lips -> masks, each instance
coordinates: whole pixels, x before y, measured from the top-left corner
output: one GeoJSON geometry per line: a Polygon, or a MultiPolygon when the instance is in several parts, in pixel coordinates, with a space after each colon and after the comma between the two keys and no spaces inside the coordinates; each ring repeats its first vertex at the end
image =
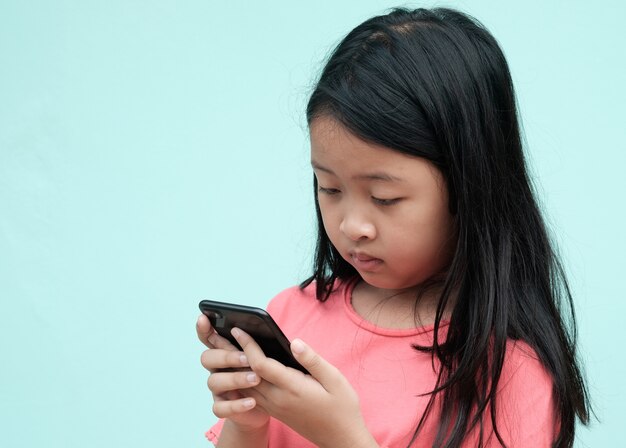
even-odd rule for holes
{"type": "Polygon", "coordinates": [[[362,252],[350,252],[350,256],[354,267],[359,270],[368,271],[374,270],[381,265],[383,261],[381,259],[374,257],[362,252]]]}

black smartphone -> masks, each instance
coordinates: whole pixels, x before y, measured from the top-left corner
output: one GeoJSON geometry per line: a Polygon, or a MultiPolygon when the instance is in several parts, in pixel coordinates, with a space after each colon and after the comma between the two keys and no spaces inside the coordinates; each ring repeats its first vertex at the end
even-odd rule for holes
{"type": "Polygon", "coordinates": [[[229,340],[232,344],[241,349],[241,347],[230,333],[233,327],[240,328],[251,336],[261,348],[266,356],[277,360],[284,365],[301,371],[308,374],[307,370],[298,363],[291,353],[289,341],[269,314],[264,309],[237,304],[207,300],[202,300],[199,304],[200,311],[208,317],[212,326],[219,335],[229,340]]]}

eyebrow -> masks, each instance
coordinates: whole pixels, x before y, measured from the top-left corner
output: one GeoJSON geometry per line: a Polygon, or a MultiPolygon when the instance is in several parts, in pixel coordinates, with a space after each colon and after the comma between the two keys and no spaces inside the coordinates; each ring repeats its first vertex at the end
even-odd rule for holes
{"type": "MultiPolygon", "coordinates": [[[[355,176],[354,178],[360,180],[372,180],[390,182],[404,182],[404,180],[400,178],[381,171],[376,171],[374,172],[366,173],[355,176]]],[[[336,175],[332,170],[321,165],[314,161],[311,162],[313,168],[320,171],[325,172],[332,175],[336,175]]]]}

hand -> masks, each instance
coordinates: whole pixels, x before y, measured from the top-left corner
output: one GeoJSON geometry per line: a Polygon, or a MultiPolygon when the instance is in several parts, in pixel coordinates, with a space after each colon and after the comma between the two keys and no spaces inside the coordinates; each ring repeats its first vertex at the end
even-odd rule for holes
{"type": "Polygon", "coordinates": [[[210,373],[208,381],[208,386],[213,396],[213,412],[217,417],[226,418],[232,421],[239,431],[248,432],[259,429],[268,423],[269,417],[265,411],[257,406],[255,399],[249,396],[249,390],[260,383],[260,379],[249,367],[245,354],[233,345],[226,339],[218,335],[211,326],[208,318],[204,315],[200,315],[197,324],[197,333],[200,340],[209,349],[202,353],[201,363],[210,373]]]}
{"type": "Polygon", "coordinates": [[[291,349],[294,356],[312,375],[307,375],[295,369],[290,368],[271,358],[267,358],[253,339],[242,330],[236,328],[231,332],[245,352],[250,366],[262,380],[258,385],[247,392],[255,401],[273,417],[279,419],[304,437],[320,447],[374,447],[378,446],[366,427],[360,411],[358,396],[348,381],[339,370],[323,359],[301,340],[297,339],[291,343],[291,349]]]}

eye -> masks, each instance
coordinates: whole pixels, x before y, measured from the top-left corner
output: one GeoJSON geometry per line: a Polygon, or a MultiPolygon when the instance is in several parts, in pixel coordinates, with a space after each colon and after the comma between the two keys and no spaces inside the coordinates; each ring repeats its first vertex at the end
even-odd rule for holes
{"type": "Polygon", "coordinates": [[[377,204],[383,206],[389,206],[393,205],[397,203],[402,199],[400,198],[387,199],[377,198],[372,196],[372,200],[377,204]]]}
{"type": "Polygon", "coordinates": [[[332,188],[325,188],[320,186],[319,188],[318,186],[318,193],[322,193],[328,195],[335,195],[341,192],[340,191],[340,190],[332,188]]]}

